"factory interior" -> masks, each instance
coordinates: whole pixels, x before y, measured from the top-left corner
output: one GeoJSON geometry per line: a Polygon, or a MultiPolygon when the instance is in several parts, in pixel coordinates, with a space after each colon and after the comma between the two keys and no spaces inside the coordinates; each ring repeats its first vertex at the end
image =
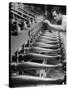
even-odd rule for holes
{"type": "MultiPolygon", "coordinates": [[[[46,24],[42,22],[39,22],[45,19],[51,20],[49,21],[52,23],[56,23],[51,14],[51,9],[56,6],[58,6],[59,5],[38,4],[26,3],[14,2],[16,3],[13,2],[9,3],[9,86],[12,87],[29,86],[46,85],[62,85],[66,84],[66,62],[65,60],[66,58],[64,50],[63,44],[60,38],[60,33],[57,31],[53,31],[49,29],[48,28],[46,24]]],[[[60,6],[62,10],[62,13],[66,15],[66,6],[60,6]]]]}

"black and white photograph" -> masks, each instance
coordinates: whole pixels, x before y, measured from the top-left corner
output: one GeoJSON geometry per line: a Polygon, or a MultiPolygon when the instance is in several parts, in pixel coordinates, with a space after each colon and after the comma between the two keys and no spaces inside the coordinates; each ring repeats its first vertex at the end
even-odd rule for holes
{"type": "Polygon", "coordinates": [[[66,25],[67,21],[66,17],[67,11],[66,13],[67,6],[60,3],[60,5],[54,4],[44,4],[34,3],[16,2],[9,2],[9,87],[14,87],[12,88],[19,87],[30,87],[34,86],[36,87],[41,85],[42,86],[61,85],[65,85],[67,84],[66,65],[67,61],[66,60],[66,25]]]}

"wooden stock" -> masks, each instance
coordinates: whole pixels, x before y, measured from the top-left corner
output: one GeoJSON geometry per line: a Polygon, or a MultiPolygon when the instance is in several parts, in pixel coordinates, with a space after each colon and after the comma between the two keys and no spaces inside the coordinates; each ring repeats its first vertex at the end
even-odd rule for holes
{"type": "Polygon", "coordinates": [[[45,81],[47,83],[48,82],[52,83],[49,81],[51,81],[64,80],[64,77],[61,76],[61,78],[57,77],[59,78],[44,78],[32,76],[26,75],[18,75],[10,77],[15,80],[13,81],[17,80],[21,81],[22,80],[27,80],[31,81],[29,80],[38,81],[45,81]]]}
{"type": "Polygon", "coordinates": [[[56,68],[62,67],[62,64],[52,65],[47,64],[43,64],[32,62],[22,62],[16,65],[17,69],[18,70],[23,71],[25,68],[26,70],[31,69],[31,70],[34,69],[41,69],[50,68],[54,68],[58,67],[56,68]]]}
{"type": "Polygon", "coordinates": [[[41,52],[40,53],[42,52],[49,53],[56,53],[60,52],[60,48],[58,49],[50,49],[38,47],[33,47],[29,50],[31,51],[35,52],[33,51],[37,52],[41,52]]]}
{"type": "Polygon", "coordinates": [[[40,42],[35,42],[37,43],[33,44],[33,46],[37,46],[47,48],[58,49],[59,47],[59,45],[48,44],[40,42]]]}
{"type": "Polygon", "coordinates": [[[29,54],[25,54],[23,57],[23,60],[25,60],[27,56],[28,61],[30,58],[31,60],[34,59],[39,60],[50,59],[61,58],[61,55],[46,55],[34,53],[27,53],[29,54]]]}

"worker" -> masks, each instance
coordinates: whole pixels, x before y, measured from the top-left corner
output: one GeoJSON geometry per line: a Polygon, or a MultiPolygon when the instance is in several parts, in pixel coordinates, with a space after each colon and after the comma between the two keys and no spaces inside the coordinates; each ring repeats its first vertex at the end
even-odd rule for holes
{"type": "Polygon", "coordinates": [[[51,11],[53,17],[56,22],[56,24],[52,24],[49,20],[45,20],[42,22],[46,23],[50,30],[58,31],[60,34],[61,42],[63,43],[65,54],[66,52],[66,48],[65,50],[66,46],[66,15],[63,15],[61,12],[60,7],[54,7],[51,11]]]}

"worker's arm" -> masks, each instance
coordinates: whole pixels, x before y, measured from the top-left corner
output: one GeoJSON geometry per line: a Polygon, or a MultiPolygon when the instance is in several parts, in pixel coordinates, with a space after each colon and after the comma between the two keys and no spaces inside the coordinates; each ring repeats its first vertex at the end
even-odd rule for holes
{"type": "Polygon", "coordinates": [[[66,28],[66,20],[63,20],[61,25],[58,25],[50,23],[50,21],[48,20],[43,21],[49,25],[47,26],[53,30],[60,31],[61,32],[65,32],[66,28]]]}

